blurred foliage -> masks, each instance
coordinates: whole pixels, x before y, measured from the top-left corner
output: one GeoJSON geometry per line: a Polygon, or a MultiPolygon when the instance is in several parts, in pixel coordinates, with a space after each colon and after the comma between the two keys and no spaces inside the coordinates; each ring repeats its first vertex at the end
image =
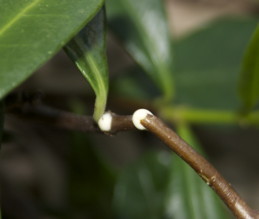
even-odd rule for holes
{"type": "Polygon", "coordinates": [[[169,182],[170,169],[169,167],[170,165],[171,155],[165,152],[158,152],[150,152],[143,157],[142,157],[133,164],[123,170],[119,176],[116,184],[113,204],[118,218],[130,219],[133,218],[140,219],[146,217],[152,219],[164,218],[165,204],[165,198],[167,193],[167,189],[169,182]]]}
{"type": "Polygon", "coordinates": [[[71,145],[73,145],[70,150],[69,157],[69,202],[69,211],[66,218],[87,218],[85,217],[94,218],[113,218],[112,205],[113,188],[115,181],[115,172],[111,168],[107,162],[105,162],[103,158],[95,147],[94,143],[87,137],[83,134],[77,133],[73,133],[71,141],[71,145]]]}
{"type": "Polygon", "coordinates": [[[240,106],[240,102],[237,95],[237,81],[238,83],[240,65],[247,43],[253,31],[257,24],[258,20],[249,18],[239,18],[235,19],[222,19],[195,33],[175,43],[175,81],[177,81],[176,86],[176,103],[199,108],[212,109],[232,109],[237,110],[240,106]]]}
{"type": "Polygon", "coordinates": [[[172,62],[173,58],[172,51],[172,46],[166,17],[162,2],[157,0],[144,0],[140,1],[136,0],[119,0],[115,1],[111,0],[107,2],[107,9],[110,28],[123,44],[129,53],[149,75],[162,92],[166,101],[170,100],[173,95],[174,89],[172,73],[172,62]]]}
{"type": "MultiPolygon", "coordinates": [[[[214,22],[199,30],[185,37],[174,42],[174,78],[176,90],[175,93],[174,105],[182,105],[186,107],[192,107],[197,109],[230,110],[238,110],[241,104],[237,95],[237,84],[239,77],[240,64],[247,44],[252,33],[257,24],[257,20],[250,18],[225,18],[214,22]]],[[[135,68],[112,81],[115,95],[125,96],[129,98],[146,99],[151,99],[155,97],[157,93],[147,77],[148,76],[140,76],[142,70],[135,68]],[[120,84],[127,84],[130,83],[134,88],[123,86],[120,84]]]]}
{"type": "MultiPolygon", "coordinates": [[[[164,151],[149,152],[141,157],[127,168],[123,169],[116,183],[113,203],[118,218],[141,218],[145,217],[157,219],[158,218],[197,219],[205,218],[216,219],[220,218],[225,219],[230,218],[220,199],[216,195],[189,166],[185,163],[177,156],[164,151]]],[[[197,142],[190,129],[185,124],[179,124],[178,129],[179,135],[184,139],[198,151],[203,153],[201,148],[197,142]]]]}
{"type": "Polygon", "coordinates": [[[94,118],[97,122],[103,113],[104,113],[106,105],[108,92],[108,70],[106,52],[106,22],[105,11],[103,7],[98,13],[88,24],[86,27],[85,27],[66,45],[65,49],[72,60],[73,60],[84,76],[89,82],[94,90],[96,95],[96,98],[94,114],[94,118]]]}
{"type": "Polygon", "coordinates": [[[133,66],[133,67],[126,69],[124,73],[117,76],[113,78],[110,83],[111,83],[111,91],[110,89],[111,95],[115,95],[118,97],[120,97],[142,101],[151,101],[158,97],[160,93],[158,89],[154,84],[152,80],[147,76],[139,66],[133,66]]]}
{"type": "Polygon", "coordinates": [[[242,71],[241,70],[240,89],[240,93],[243,103],[243,110],[247,112],[248,111],[252,109],[258,102],[259,96],[259,25],[257,25],[257,27],[248,46],[243,62],[242,71]]]}

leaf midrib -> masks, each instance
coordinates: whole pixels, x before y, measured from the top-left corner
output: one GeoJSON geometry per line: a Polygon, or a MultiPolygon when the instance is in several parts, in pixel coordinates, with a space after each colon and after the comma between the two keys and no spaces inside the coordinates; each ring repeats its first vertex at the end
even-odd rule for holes
{"type": "Polygon", "coordinates": [[[96,77],[97,87],[100,89],[95,91],[99,94],[102,93],[101,90],[105,90],[103,91],[107,92],[107,90],[104,82],[102,78],[102,75],[97,66],[96,62],[95,62],[93,57],[90,55],[86,55],[85,58],[89,64],[92,70],[95,74],[96,77]]]}
{"type": "Polygon", "coordinates": [[[0,36],[4,34],[8,29],[12,27],[14,23],[20,19],[20,18],[26,14],[26,12],[33,8],[34,6],[38,4],[41,0],[35,0],[35,1],[31,3],[25,7],[8,22],[6,23],[0,31],[0,36]]]}

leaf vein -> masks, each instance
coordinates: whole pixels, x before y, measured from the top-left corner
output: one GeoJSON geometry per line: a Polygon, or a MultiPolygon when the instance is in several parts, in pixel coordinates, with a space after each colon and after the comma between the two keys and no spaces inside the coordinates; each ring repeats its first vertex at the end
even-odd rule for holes
{"type": "Polygon", "coordinates": [[[31,3],[22,10],[8,22],[6,23],[0,31],[0,36],[4,34],[8,29],[12,27],[12,25],[22,17],[26,14],[25,13],[35,6],[35,5],[41,1],[42,0],[35,0],[35,1],[31,3]]]}
{"type": "Polygon", "coordinates": [[[69,16],[64,15],[50,14],[25,14],[24,17],[58,17],[65,18],[69,18],[69,16]]]}
{"type": "Polygon", "coordinates": [[[87,55],[86,58],[92,69],[95,74],[97,82],[97,86],[99,87],[99,90],[95,92],[97,92],[100,93],[98,92],[103,93],[99,91],[103,90],[106,91],[107,91],[106,87],[103,80],[102,79],[102,75],[97,66],[92,56],[91,55],[87,55]]]}

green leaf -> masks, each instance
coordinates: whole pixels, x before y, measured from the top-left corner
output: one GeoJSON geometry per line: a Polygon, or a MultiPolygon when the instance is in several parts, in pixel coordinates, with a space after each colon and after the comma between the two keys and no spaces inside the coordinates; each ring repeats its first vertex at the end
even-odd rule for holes
{"type": "Polygon", "coordinates": [[[172,67],[172,46],[166,18],[162,3],[160,0],[141,0],[143,1],[135,0],[111,0],[107,2],[107,8],[110,27],[113,31],[123,43],[130,54],[152,78],[163,93],[165,99],[168,100],[172,98],[173,94],[172,67]]]}
{"type": "MultiPolygon", "coordinates": [[[[184,161],[175,155],[162,151],[163,152],[149,153],[141,158],[132,165],[122,170],[115,187],[114,200],[114,207],[118,217],[126,219],[137,218],[149,218],[153,219],[162,218],[193,219],[201,219],[205,218],[216,219],[220,218],[225,219],[229,218],[225,208],[217,196],[184,161]]],[[[186,140],[193,145],[200,151],[199,146],[186,126],[180,126],[179,131],[182,136],[186,140]]]]}
{"type": "MultiPolygon", "coordinates": [[[[206,218],[215,219],[222,218],[220,219],[229,218],[229,216],[226,212],[221,202],[212,189],[207,185],[205,183],[183,160],[178,157],[174,156],[171,166],[170,184],[169,184],[167,193],[168,195],[167,200],[166,213],[169,218],[186,219],[197,219],[206,218]]],[[[178,127],[178,131],[180,136],[191,145],[198,151],[202,154],[201,148],[197,142],[190,129],[184,124],[180,124],[178,127]]]]}
{"type": "Polygon", "coordinates": [[[243,107],[245,111],[249,111],[250,110],[255,106],[258,101],[259,97],[259,25],[258,25],[247,48],[243,61],[243,63],[240,78],[240,85],[239,90],[241,98],[243,102],[243,107]]]}
{"type": "Polygon", "coordinates": [[[159,95],[159,91],[156,86],[154,86],[150,77],[149,78],[147,74],[144,74],[142,69],[137,66],[133,66],[133,68],[130,68],[122,74],[119,74],[115,76],[111,82],[110,87],[111,87],[110,91],[110,95],[113,96],[113,95],[120,98],[135,99],[133,100],[145,102],[152,101],[159,95]]]}
{"type": "Polygon", "coordinates": [[[244,18],[237,18],[233,19],[225,18],[214,22],[205,28],[205,27],[186,37],[177,41],[174,48],[175,60],[175,71],[176,91],[177,95],[176,100],[177,103],[195,108],[230,110],[237,110],[240,106],[240,102],[237,95],[237,89],[236,85],[238,80],[240,65],[247,43],[254,29],[258,23],[258,19],[244,18]]]}
{"type": "Polygon", "coordinates": [[[164,202],[165,194],[168,182],[169,171],[168,167],[170,163],[171,157],[168,153],[164,152],[158,152],[156,153],[150,153],[146,155],[139,160],[135,163],[127,168],[123,169],[118,179],[117,183],[115,187],[114,200],[113,202],[115,210],[117,214],[118,218],[131,219],[141,219],[145,218],[154,219],[163,218],[162,216],[164,213],[164,202]]]}
{"type": "Polygon", "coordinates": [[[27,78],[40,66],[54,55],[60,48],[66,44],[71,37],[75,34],[93,17],[103,4],[103,0],[76,0],[72,1],[68,0],[55,1],[49,0],[1,0],[0,15],[1,15],[0,24],[0,52],[1,56],[0,61],[0,99],[27,78]]]}
{"type": "Polygon", "coordinates": [[[89,82],[94,90],[96,95],[96,98],[94,114],[94,118],[97,122],[105,110],[107,100],[108,88],[108,68],[106,54],[106,40],[105,11],[103,8],[86,27],[79,33],[66,45],[65,49],[69,55],[76,64],[84,76],[89,82]]]}

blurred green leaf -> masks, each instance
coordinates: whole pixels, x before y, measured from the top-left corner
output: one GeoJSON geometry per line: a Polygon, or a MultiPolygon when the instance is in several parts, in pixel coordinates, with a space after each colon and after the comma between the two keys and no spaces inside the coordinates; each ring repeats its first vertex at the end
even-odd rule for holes
{"type": "Polygon", "coordinates": [[[97,122],[105,110],[107,100],[108,88],[108,71],[106,53],[106,37],[105,12],[104,7],[86,27],[82,30],[66,45],[65,49],[80,70],[84,77],[88,80],[95,92],[96,96],[95,108],[94,113],[94,118],[97,122]]]}
{"type": "Polygon", "coordinates": [[[123,43],[130,54],[152,78],[153,80],[163,92],[165,99],[170,100],[173,95],[172,66],[172,49],[170,35],[165,14],[161,0],[141,0],[143,1],[135,0],[109,0],[107,3],[107,8],[110,26],[113,31],[123,43]]]}
{"type": "MultiPolygon", "coordinates": [[[[118,218],[136,218],[136,219],[145,217],[153,219],[162,218],[193,219],[219,219],[217,218],[225,219],[229,218],[225,208],[222,203],[216,195],[198,175],[182,160],[178,156],[174,155],[173,156],[166,152],[162,152],[150,153],[140,159],[135,163],[129,167],[123,170],[119,177],[115,187],[114,200],[113,202],[118,218]]],[[[179,128],[179,132],[183,138],[201,152],[201,149],[189,129],[185,126],[181,125],[179,128]]]]}
{"type": "Polygon", "coordinates": [[[150,153],[143,157],[130,167],[123,169],[121,174],[118,179],[115,189],[114,198],[114,207],[117,214],[118,218],[129,219],[141,219],[145,218],[154,219],[163,218],[165,199],[165,194],[168,182],[169,171],[168,167],[170,163],[171,157],[168,153],[164,152],[159,152],[155,153],[150,153]]]}
{"type": "Polygon", "coordinates": [[[112,198],[115,181],[115,177],[113,169],[110,166],[103,158],[100,153],[96,148],[93,142],[82,133],[73,133],[71,144],[74,146],[70,148],[69,177],[69,207],[66,218],[101,218],[105,219],[112,218],[113,213],[112,208],[112,198]]]}
{"type": "Polygon", "coordinates": [[[159,94],[159,90],[156,88],[152,82],[151,78],[147,77],[149,76],[145,74],[143,74],[143,70],[137,66],[132,66],[134,67],[128,69],[122,74],[118,74],[117,77],[113,77],[113,80],[111,80],[111,86],[110,94],[115,96],[118,97],[137,100],[142,101],[151,101],[155,99],[159,94]]]}
{"type": "Polygon", "coordinates": [[[0,61],[0,99],[27,78],[41,65],[49,59],[77,32],[94,16],[97,11],[103,4],[103,0],[76,0],[72,2],[69,0],[56,1],[48,0],[1,0],[0,15],[1,13],[0,26],[0,52],[1,56],[0,61]]]}
{"type": "Polygon", "coordinates": [[[174,73],[176,84],[176,88],[177,98],[176,102],[183,105],[188,105],[194,108],[221,109],[228,109],[235,110],[239,108],[240,104],[236,90],[236,85],[238,80],[240,64],[242,60],[242,54],[243,54],[251,34],[258,23],[258,19],[246,18],[237,18],[229,19],[225,18],[217,21],[202,29],[176,42],[175,47],[175,65],[176,69],[174,73]]]}
{"type": "Polygon", "coordinates": [[[255,106],[258,101],[259,97],[259,25],[258,25],[247,48],[243,61],[240,80],[240,85],[239,89],[241,98],[243,102],[243,106],[245,111],[249,111],[250,110],[255,106]]]}
{"type": "MultiPolygon", "coordinates": [[[[212,189],[196,174],[192,168],[187,165],[184,161],[175,155],[171,164],[170,177],[168,189],[167,194],[167,201],[166,212],[168,218],[187,219],[215,219],[222,218],[220,219],[230,218],[226,211],[221,202],[212,189]]],[[[178,132],[181,137],[191,145],[198,151],[202,154],[201,148],[197,142],[191,131],[187,126],[183,124],[179,124],[178,128],[178,132]]]]}

